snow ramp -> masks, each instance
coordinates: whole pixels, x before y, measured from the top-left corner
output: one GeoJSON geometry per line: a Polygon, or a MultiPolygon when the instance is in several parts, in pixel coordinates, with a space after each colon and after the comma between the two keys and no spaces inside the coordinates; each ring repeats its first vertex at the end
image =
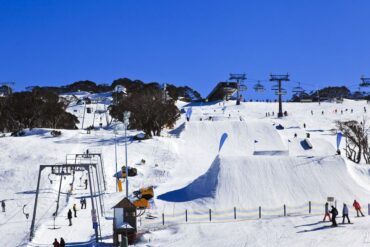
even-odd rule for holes
{"type": "Polygon", "coordinates": [[[279,134],[269,122],[265,121],[226,121],[208,121],[186,122],[185,131],[182,133],[181,138],[185,143],[184,148],[194,152],[204,152],[205,150],[212,155],[210,162],[214,159],[218,152],[220,138],[223,133],[228,133],[228,138],[221,152],[230,155],[253,155],[253,151],[280,151],[287,150],[279,134]]]}
{"type": "Polygon", "coordinates": [[[254,208],[259,206],[272,207],[278,207],[284,204],[291,205],[298,205],[310,201],[324,202],[328,196],[335,197],[336,201],[350,203],[356,198],[361,201],[370,196],[369,191],[358,185],[348,172],[345,162],[341,157],[337,156],[316,157],[310,158],[282,156],[225,156],[219,155],[213,162],[208,171],[183,188],[160,195],[158,199],[169,202],[193,203],[209,204],[209,206],[225,207],[226,208],[235,206],[243,208],[254,208]]]}

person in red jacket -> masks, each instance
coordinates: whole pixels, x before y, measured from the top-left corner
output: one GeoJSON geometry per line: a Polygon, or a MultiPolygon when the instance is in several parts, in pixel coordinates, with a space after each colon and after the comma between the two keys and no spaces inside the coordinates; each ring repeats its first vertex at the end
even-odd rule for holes
{"type": "Polygon", "coordinates": [[[361,213],[361,216],[364,217],[364,214],[362,213],[360,204],[355,200],[354,201],[353,206],[355,209],[357,213],[357,217],[359,217],[359,213],[361,213]]]}

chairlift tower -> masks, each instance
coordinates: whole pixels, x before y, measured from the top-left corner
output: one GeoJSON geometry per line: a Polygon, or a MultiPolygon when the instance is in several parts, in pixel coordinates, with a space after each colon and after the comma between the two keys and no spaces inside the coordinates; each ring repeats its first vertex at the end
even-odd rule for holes
{"type": "Polygon", "coordinates": [[[366,78],[363,76],[360,78],[362,82],[358,85],[361,87],[370,87],[370,78],[366,78]]]}
{"type": "Polygon", "coordinates": [[[247,79],[246,74],[244,73],[242,74],[230,74],[230,75],[229,79],[232,80],[236,80],[237,84],[237,98],[236,105],[240,105],[240,98],[241,84],[243,81],[247,79]]]}
{"type": "Polygon", "coordinates": [[[285,81],[289,81],[289,74],[281,75],[275,75],[271,74],[270,77],[270,81],[274,81],[278,82],[278,87],[276,93],[278,95],[279,107],[278,116],[279,118],[283,117],[282,100],[282,95],[287,93],[282,88],[282,82],[285,81]]]}

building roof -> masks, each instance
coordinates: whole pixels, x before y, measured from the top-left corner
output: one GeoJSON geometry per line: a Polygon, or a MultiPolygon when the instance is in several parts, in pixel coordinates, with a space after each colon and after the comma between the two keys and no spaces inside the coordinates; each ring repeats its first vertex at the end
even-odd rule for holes
{"type": "Polygon", "coordinates": [[[128,199],[126,197],[124,198],[113,207],[114,208],[134,208],[136,209],[135,205],[128,199]]]}

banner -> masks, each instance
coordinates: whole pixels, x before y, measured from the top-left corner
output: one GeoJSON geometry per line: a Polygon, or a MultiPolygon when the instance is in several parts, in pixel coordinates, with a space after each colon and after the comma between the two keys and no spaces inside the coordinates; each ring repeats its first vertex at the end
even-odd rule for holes
{"type": "Polygon", "coordinates": [[[342,138],[342,134],[340,131],[337,135],[337,150],[339,150],[340,143],[342,138]]]}
{"type": "Polygon", "coordinates": [[[219,147],[219,153],[224,143],[228,136],[227,132],[226,134],[225,132],[221,137],[219,147]]]}

